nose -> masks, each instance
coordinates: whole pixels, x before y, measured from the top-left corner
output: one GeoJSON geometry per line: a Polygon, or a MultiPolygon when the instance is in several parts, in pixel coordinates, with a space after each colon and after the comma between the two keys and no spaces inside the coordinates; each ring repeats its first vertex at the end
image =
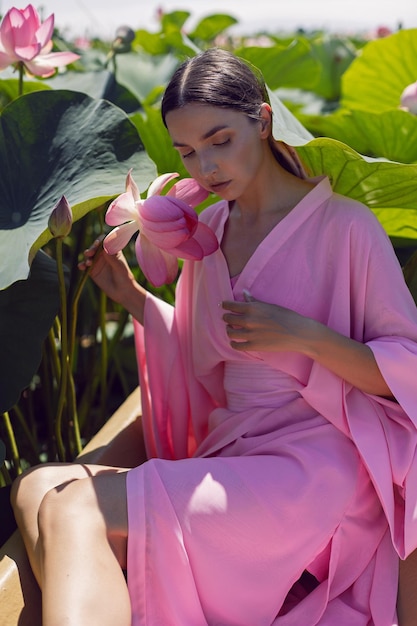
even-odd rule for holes
{"type": "Polygon", "coordinates": [[[217,166],[215,162],[208,153],[200,156],[199,163],[200,172],[203,177],[209,177],[215,174],[217,170],[217,166]]]}

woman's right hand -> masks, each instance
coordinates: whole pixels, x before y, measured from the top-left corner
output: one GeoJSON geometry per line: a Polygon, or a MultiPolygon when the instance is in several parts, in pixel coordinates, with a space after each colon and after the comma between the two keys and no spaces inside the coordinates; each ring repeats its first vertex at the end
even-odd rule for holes
{"type": "Polygon", "coordinates": [[[91,246],[84,253],[84,259],[78,264],[78,268],[82,271],[89,271],[89,275],[97,285],[100,288],[113,300],[129,309],[129,302],[136,289],[137,284],[135,279],[122,252],[121,251],[113,255],[108,254],[104,249],[102,245],[102,238],[95,240],[91,246]]]}

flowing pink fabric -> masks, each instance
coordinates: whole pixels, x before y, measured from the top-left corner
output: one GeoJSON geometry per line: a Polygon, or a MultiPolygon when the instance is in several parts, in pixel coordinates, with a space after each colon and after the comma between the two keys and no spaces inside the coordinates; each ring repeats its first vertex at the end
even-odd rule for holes
{"type": "MultiPolygon", "coordinates": [[[[233,285],[221,249],[201,261],[186,261],[178,286],[175,309],[151,296],[146,300],[144,329],[137,323],[135,329],[147,450],[151,460],[128,473],[128,579],[133,615],[132,626],[371,626],[394,626],[399,554],[402,558],[417,546],[417,411],[415,373],[417,369],[417,313],[389,240],[369,209],[353,201],[334,194],[324,178],[263,241],[233,285]],[[245,288],[257,299],[289,307],[371,347],[396,402],[363,393],[304,356],[293,353],[236,352],[230,348],[219,304],[222,300],[242,300],[245,288]]],[[[226,201],[207,208],[202,217],[221,241],[228,214],[226,201]]]]}

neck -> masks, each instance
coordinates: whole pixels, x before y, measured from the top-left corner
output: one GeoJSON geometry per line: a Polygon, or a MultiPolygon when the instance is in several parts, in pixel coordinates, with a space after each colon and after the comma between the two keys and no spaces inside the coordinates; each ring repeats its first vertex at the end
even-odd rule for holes
{"type": "Polygon", "coordinates": [[[248,222],[253,222],[272,214],[283,217],[310,191],[314,184],[306,180],[301,179],[282,168],[273,157],[271,161],[262,167],[260,174],[255,182],[242,197],[236,199],[231,208],[235,215],[248,222]]]}

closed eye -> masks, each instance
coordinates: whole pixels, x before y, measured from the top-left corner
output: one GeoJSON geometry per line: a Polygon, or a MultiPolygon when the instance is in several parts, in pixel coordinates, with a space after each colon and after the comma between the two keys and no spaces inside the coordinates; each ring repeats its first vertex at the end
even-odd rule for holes
{"type": "Polygon", "coordinates": [[[185,153],[180,154],[181,158],[184,158],[182,159],[189,157],[194,154],[194,151],[190,151],[190,152],[183,154],[185,153]]]}
{"type": "Polygon", "coordinates": [[[213,143],[214,146],[223,146],[228,144],[229,142],[230,144],[230,138],[226,139],[225,141],[213,143]]]}

